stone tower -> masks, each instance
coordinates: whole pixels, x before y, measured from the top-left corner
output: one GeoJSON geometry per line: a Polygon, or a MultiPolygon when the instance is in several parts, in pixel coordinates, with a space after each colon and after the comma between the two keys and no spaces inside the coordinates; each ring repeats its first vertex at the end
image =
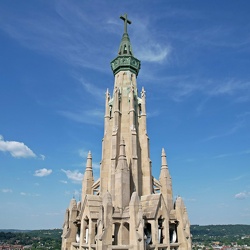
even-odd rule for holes
{"type": "Polygon", "coordinates": [[[66,211],[62,237],[62,250],[105,249],[132,249],[136,250],[151,249],[172,249],[187,250],[191,249],[190,225],[183,201],[179,196],[173,203],[172,182],[168,167],[165,150],[162,148],[160,176],[158,180],[152,176],[149,143],[146,125],[146,93],[144,88],[138,96],[137,83],[136,79],[140,69],[140,61],[134,57],[126,25],[131,24],[125,15],[120,17],[124,22],[124,33],[119,48],[118,55],[111,63],[111,67],[114,74],[114,87],[112,96],[107,89],[106,96],[104,122],[104,137],[102,143],[102,156],[99,179],[95,181],[93,177],[92,158],[90,151],[87,158],[86,168],[82,184],[82,201],[77,203],[75,199],[71,200],[69,207],[66,211]]]}

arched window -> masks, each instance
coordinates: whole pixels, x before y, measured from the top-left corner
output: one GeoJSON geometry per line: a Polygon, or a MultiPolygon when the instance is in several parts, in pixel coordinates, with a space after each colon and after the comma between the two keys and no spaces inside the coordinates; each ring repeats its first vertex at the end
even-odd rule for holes
{"type": "Polygon", "coordinates": [[[169,226],[169,235],[170,243],[177,243],[178,241],[177,228],[177,224],[175,223],[171,223],[169,226]]]}
{"type": "Polygon", "coordinates": [[[164,237],[164,233],[163,228],[164,230],[163,224],[163,220],[164,220],[161,215],[158,219],[158,243],[162,244],[163,242],[164,237]]]}
{"type": "Polygon", "coordinates": [[[88,243],[89,237],[89,220],[87,216],[83,221],[82,229],[83,235],[83,241],[84,243],[88,243]]]}

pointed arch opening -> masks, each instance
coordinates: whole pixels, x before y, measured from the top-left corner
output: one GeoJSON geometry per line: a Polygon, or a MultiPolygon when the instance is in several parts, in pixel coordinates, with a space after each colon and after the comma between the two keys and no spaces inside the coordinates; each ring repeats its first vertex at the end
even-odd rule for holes
{"type": "Polygon", "coordinates": [[[170,243],[176,243],[178,242],[177,227],[177,223],[170,223],[169,228],[169,235],[170,243]]]}
{"type": "Polygon", "coordinates": [[[158,242],[159,244],[163,244],[163,241],[165,237],[164,234],[165,233],[164,230],[163,222],[164,220],[161,215],[158,219],[158,242]]]}

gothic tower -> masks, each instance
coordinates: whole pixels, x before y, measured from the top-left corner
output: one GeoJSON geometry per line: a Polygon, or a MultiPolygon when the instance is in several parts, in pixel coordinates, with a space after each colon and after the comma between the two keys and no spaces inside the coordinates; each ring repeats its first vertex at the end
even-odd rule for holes
{"type": "Polygon", "coordinates": [[[114,76],[114,87],[112,96],[107,89],[106,96],[104,122],[104,136],[102,144],[102,156],[99,179],[94,182],[91,153],[88,154],[86,168],[82,185],[82,201],[78,203],[72,198],[69,207],[66,211],[62,237],[62,250],[89,249],[132,249],[136,250],[151,249],[168,249],[191,250],[191,243],[190,226],[186,209],[180,196],[173,202],[172,182],[168,167],[165,150],[162,149],[161,158],[162,160],[159,181],[152,176],[149,143],[146,125],[146,93],[143,87],[138,96],[137,78],[140,68],[140,61],[134,57],[131,44],[127,30],[127,26],[131,23],[125,15],[120,17],[124,22],[124,33],[119,47],[118,56],[110,63],[114,76]]]}

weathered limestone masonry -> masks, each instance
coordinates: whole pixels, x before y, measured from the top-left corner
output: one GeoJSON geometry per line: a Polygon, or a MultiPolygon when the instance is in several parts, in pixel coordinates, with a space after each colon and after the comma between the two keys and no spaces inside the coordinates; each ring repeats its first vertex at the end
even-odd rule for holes
{"type": "Polygon", "coordinates": [[[131,23],[125,15],[120,17],[124,22],[124,33],[120,45],[118,55],[111,63],[112,70],[114,74],[114,88],[112,96],[107,90],[106,97],[104,123],[104,135],[102,147],[102,156],[100,172],[100,178],[94,182],[92,167],[92,157],[89,151],[86,168],[82,185],[82,201],[77,203],[75,199],[71,200],[69,207],[66,211],[62,237],[62,250],[89,249],[115,249],[119,250],[132,249],[136,250],[155,249],[167,250],[172,249],[187,250],[191,249],[190,225],[183,201],[179,196],[173,203],[172,182],[169,172],[165,151],[162,149],[159,181],[153,177],[151,171],[151,163],[149,151],[149,140],[146,125],[146,93],[143,87],[139,96],[136,79],[140,68],[140,61],[134,57],[129,37],[127,31],[127,25],[131,23]]]}

